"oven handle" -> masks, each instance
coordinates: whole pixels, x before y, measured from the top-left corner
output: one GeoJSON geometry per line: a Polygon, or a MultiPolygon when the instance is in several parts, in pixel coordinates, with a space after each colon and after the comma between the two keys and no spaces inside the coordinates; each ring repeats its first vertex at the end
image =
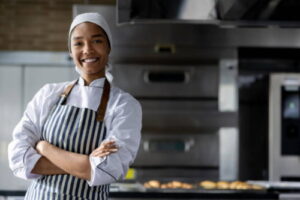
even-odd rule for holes
{"type": "MultiPolygon", "coordinates": [[[[191,139],[185,139],[184,142],[184,152],[190,152],[192,147],[193,147],[195,143],[194,139],[190,138],[191,139]]],[[[143,150],[146,152],[151,152],[150,146],[150,142],[152,141],[149,140],[147,140],[143,142],[143,150]]]]}
{"type": "Polygon", "coordinates": [[[144,72],[143,79],[145,83],[149,84],[153,84],[157,83],[159,84],[163,83],[176,84],[186,84],[190,82],[191,80],[191,72],[186,70],[176,70],[172,69],[170,70],[147,70],[144,72]]]}

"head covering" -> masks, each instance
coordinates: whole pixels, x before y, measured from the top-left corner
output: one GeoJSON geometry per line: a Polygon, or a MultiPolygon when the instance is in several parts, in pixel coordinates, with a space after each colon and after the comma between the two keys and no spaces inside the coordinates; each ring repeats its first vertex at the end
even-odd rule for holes
{"type": "MultiPolygon", "coordinates": [[[[111,49],[112,47],[112,37],[110,29],[104,17],[98,13],[83,13],[78,15],[73,19],[69,31],[68,44],[69,52],[71,52],[71,45],[70,47],[71,41],[71,34],[74,28],[78,25],[85,22],[89,22],[93,23],[97,25],[103,29],[107,36],[110,47],[111,49]]],[[[112,82],[113,77],[111,73],[110,72],[112,67],[110,63],[107,63],[106,67],[106,71],[105,75],[109,82],[112,82]]],[[[76,66],[75,68],[76,70],[79,74],[81,73],[79,68],[76,66]]]]}
{"type": "Polygon", "coordinates": [[[110,29],[104,17],[98,13],[82,13],[84,14],[80,14],[75,17],[72,22],[69,31],[69,38],[68,36],[69,42],[69,51],[71,50],[70,46],[71,34],[74,28],[78,25],[85,22],[89,22],[93,23],[97,25],[103,29],[107,36],[110,47],[112,46],[112,38],[110,29]]]}

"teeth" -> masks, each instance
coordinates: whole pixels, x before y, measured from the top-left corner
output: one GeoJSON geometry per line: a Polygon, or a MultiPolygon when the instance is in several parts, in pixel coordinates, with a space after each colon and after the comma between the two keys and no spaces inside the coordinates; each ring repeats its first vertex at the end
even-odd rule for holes
{"type": "Polygon", "coordinates": [[[90,58],[88,59],[83,59],[83,62],[89,63],[94,62],[98,59],[96,58],[90,58]]]}

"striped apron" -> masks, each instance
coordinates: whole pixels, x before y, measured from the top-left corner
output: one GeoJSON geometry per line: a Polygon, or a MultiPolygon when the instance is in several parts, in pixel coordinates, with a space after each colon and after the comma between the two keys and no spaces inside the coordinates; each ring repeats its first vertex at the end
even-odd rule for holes
{"type": "MultiPolygon", "coordinates": [[[[106,128],[103,123],[106,107],[109,97],[110,86],[107,80],[105,81],[103,92],[100,105],[97,112],[89,109],[76,107],[65,104],[68,96],[77,81],[68,86],[62,95],[59,101],[51,111],[46,121],[42,130],[42,139],[62,149],[72,152],[89,155],[95,148],[97,148],[106,136],[106,128]]],[[[62,200],[68,199],[73,200],[104,200],[108,198],[109,189],[109,185],[103,185],[90,187],[85,180],[77,178],[74,176],[66,174],[62,175],[45,175],[38,179],[33,181],[26,193],[25,200],[51,200],[55,199],[62,200]]]]}

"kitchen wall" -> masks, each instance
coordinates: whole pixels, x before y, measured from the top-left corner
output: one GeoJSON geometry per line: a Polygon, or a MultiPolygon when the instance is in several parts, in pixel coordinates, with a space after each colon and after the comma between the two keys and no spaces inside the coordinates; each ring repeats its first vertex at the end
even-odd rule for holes
{"type": "Polygon", "coordinates": [[[53,51],[67,51],[67,47],[66,42],[69,25],[72,18],[72,8],[73,4],[99,4],[106,5],[115,4],[115,0],[46,0],[48,1],[40,0],[0,0],[0,50],[30,50],[53,51]]]}

